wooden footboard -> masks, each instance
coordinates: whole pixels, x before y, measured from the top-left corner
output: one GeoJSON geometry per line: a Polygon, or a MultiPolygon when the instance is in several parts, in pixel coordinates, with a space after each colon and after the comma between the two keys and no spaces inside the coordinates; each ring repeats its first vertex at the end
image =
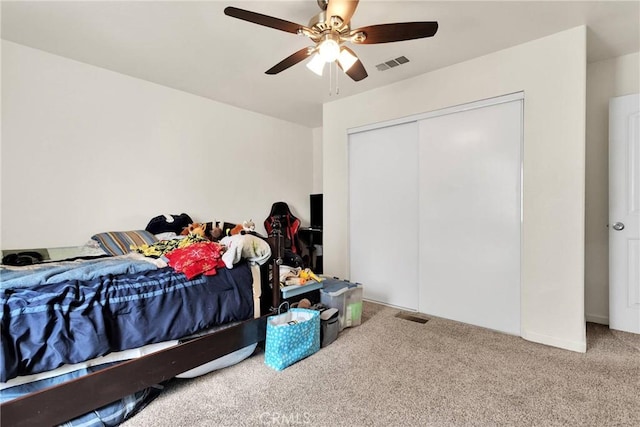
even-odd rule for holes
{"type": "Polygon", "coordinates": [[[5,403],[0,406],[0,423],[3,427],[16,426],[32,427],[57,425],[143,389],[160,383],[191,369],[257,342],[264,341],[268,314],[259,318],[249,320],[213,333],[143,357],[122,363],[88,375],[5,403]]]}

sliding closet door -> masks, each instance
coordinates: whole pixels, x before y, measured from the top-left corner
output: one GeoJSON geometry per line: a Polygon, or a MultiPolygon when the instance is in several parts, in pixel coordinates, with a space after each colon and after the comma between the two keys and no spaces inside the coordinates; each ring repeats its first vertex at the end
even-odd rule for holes
{"type": "Polygon", "coordinates": [[[522,100],[505,103],[419,120],[420,196],[420,249],[420,312],[520,335],[520,308],[521,132],[522,100]]]}
{"type": "Polygon", "coordinates": [[[350,279],[364,284],[364,298],[414,310],[418,307],[418,127],[415,122],[352,134],[349,138],[349,229],[350,279]]]}

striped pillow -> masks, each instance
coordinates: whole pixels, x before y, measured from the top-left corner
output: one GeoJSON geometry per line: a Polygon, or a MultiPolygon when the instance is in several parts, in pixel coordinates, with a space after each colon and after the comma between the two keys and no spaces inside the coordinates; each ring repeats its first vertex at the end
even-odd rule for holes
{"type": "Polygon", "coordinates": [[[137,230],[135,231],[113,232],[106,232],[93,235],[91,239],[96,240],[100,246],[106,253],[114,256],[121,255],[131,252],[131,245],[138,246],[146,244],[154,244],[158,239],[152,234],[144,230],[137,230]]]}

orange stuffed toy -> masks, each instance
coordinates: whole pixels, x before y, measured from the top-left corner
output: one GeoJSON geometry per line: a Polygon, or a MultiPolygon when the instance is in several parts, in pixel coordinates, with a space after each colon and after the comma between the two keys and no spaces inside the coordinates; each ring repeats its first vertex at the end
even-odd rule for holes
{"type": "Polygon", "coordinates": [[[206,237],[206,233],[205,232],[206,228],[206,224],[202,223],[192,223],[185,227],[181,233],[181,235],[185,235],[194,234],[198,235],[202,237],[206,237]]]}

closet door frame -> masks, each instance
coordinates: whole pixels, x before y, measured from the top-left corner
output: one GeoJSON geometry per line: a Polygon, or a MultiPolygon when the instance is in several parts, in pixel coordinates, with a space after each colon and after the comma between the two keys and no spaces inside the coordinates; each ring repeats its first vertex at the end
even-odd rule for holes
{"type": "Polygon", "coordinates": [[[347,129],[347,134],[349,135],[366,131],[373,130],[404,123],[411,122],[416,122],[421,120],[464,111],[520,100],[524,102],[524,92],[514,92],[516,93],[507,94],[499,96],[462,104],[422,113],[415,114],[399,118],[370,124],[347,129]]]}

